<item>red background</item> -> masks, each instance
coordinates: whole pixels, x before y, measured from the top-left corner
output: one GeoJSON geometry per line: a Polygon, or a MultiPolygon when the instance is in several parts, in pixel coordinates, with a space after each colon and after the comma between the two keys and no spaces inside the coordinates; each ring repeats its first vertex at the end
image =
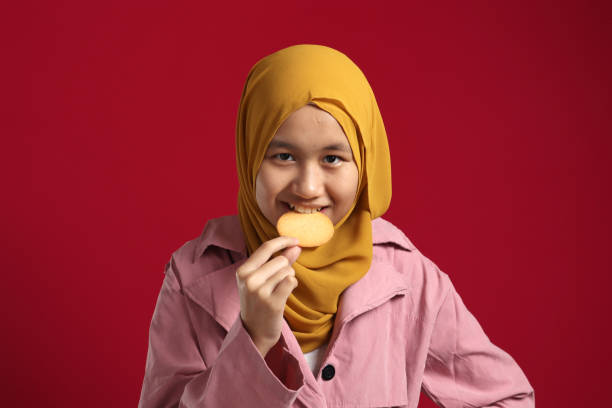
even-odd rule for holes
{"type": "MultiPolygon", "coordinates": [[[[387,129],[392,157],[394,192],[387,218],[402,228],[419,249],[445,271],[492,341],[513,356],[534,386],[539,407],[573,407],[599,405],[607,399],[610,359],[610,186],[611,109],[610,8],[591,2],[449,2],[443,5],[294,1],[235,3],[149,1],[59,2],[16,2],[2,12],[3,92],[2,127],[4,196],[2,200],[4,280],[1,288],[3,406],[136,407],[144,372],[149,324],[168,258],[182,243],[199,235],[208,218],[236,212],[237,180],[234,161],[234,127],[239,98],[248,70],[262,56],[293,43],[321,43],[344,51],[362,68],[375,91],[387,129]]],[[[419,406],[434,406],[423,393],[419,406]]]]}

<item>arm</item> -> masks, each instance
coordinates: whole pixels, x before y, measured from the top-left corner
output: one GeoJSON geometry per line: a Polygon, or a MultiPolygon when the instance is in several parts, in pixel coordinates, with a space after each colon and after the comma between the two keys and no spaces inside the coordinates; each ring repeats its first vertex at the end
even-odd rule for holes
{"type": "Polygon", "coordinates": [[[422,387],[424,391],[439,407],[535,407],[534,391],[521,369],[510,355],[492,343],[484,332],[479,323],[466,307],[447,276],[443,275],[449,286],[434,324],[431,342],[428,353],[422,387]]]}
{"type": "Polygon", "coordinates": [[[303,381],[298,361],[285,349],[283,339],[268,353],[265,361],[245,330],[239,315],[224,339],[218,355],[215,360],[206,365],[199,350],[198,337],[206,339],[207,333],[196,333],[189,317],[187,299],[183,296],[171,262],[166,267],[166,274],[156,305],[149,332],[149,346],[139,408],[184,407],[212,407],[235,406],[267,407],[271,406],[290,407],[296,398],[303,381]]]}

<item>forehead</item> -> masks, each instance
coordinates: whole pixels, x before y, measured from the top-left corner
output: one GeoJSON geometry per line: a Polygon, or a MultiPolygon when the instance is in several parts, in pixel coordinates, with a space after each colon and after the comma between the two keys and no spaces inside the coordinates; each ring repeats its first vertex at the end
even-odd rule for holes
{"type": "Polygon", "coordinates": [[[316,147],[321,148],[331,146],[344,150],[351,151],[348,140],[341,126],[332,115],[325,111],[311,105],[307,105],[290,114],[278,129],[269,145],[270,148],[279,147],[294,147],[299,148],[316,147]]]}

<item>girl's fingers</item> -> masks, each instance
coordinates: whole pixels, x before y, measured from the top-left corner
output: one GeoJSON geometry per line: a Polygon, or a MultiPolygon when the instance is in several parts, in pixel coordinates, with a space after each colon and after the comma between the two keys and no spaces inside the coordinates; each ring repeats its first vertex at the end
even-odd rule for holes
{"type": "Polygon", "coordinates": [[[291,266],[288,260],[285,256],[278,256],[269,261],[255,271],[249,272],[244,279],[244,283],[246,287],[250,292],[254,292],[266,282],[273,275],[283,268],[291,266]]]}
{"type": "Polygon", "coordinates": [[[259,292],[261,296],[266,298],[271,296],[275,291],[280,283],[286,278],[294,278],[295,274],[294,270],[289,266],[281,269],[273,275],[260,287],[259,292]]]}
{"type": "Polygon", "coordinates": [[[267,262],[272,255],[277,252],[288,247],[294,246],[298,243],[297,239],[290,237],[278,237],[265,242],[238,268],[237,273],[240,278],[243,279],[251,272],[257,269],[267,262]]]}
{"type": "Polygon", "coordinates": [[[297,246],[293,246],[286,249],[281,254],[289,260],[289,264],[292,265],[296,262],[298,258],[301,253],[301,247],[297,246]]]}
{"type": "Polygon", "coordinates": [[[298,286],[298,280],[292,275],[290,275],[281,280],[273,291],[271,295],[282,301],[283,310],[286,303],[287,299],[292,291],[298,286]]]}
{"type": "Polygon", "coordinates": [[[293,246],[284,250],[281,255],[274,258],[266,263],[257,270],[250,273],[245,279],[245,283],[249,290],[253,291],[263,284],[275,273],[281,268],[292,265],[297,259],[301,252],[301,248],[297,246],[293,246]]]}

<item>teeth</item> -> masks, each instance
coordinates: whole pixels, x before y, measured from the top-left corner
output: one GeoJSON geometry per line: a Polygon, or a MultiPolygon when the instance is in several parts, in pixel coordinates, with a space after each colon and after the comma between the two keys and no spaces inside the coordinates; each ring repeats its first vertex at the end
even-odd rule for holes
{"type": "Polygon", "coordinates": [[[322,207],[320,208],[311,208],[296,206],[289,204],[290,209],[300,213],[309,214],[321,211],[322,207]]]}

